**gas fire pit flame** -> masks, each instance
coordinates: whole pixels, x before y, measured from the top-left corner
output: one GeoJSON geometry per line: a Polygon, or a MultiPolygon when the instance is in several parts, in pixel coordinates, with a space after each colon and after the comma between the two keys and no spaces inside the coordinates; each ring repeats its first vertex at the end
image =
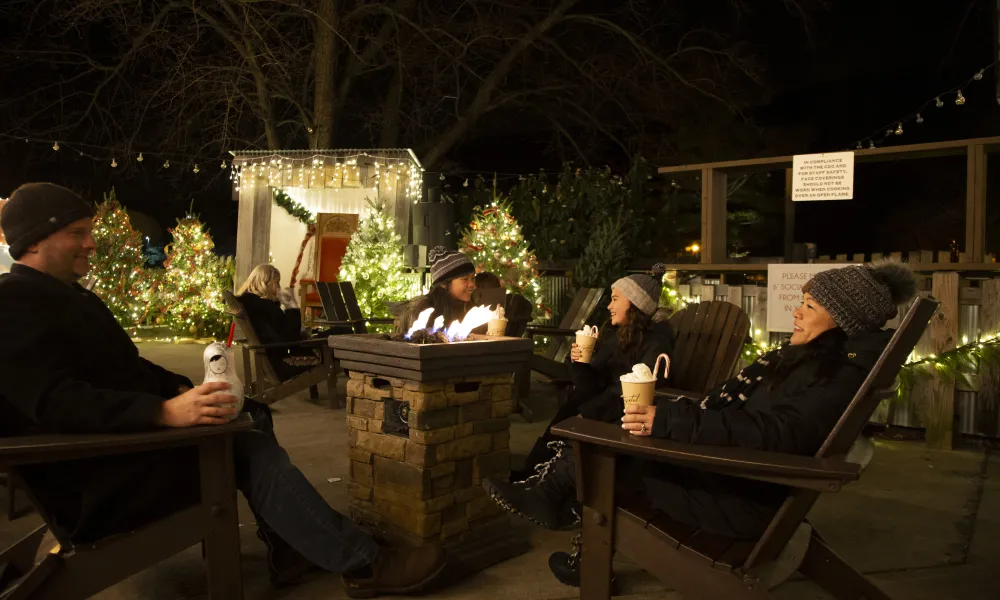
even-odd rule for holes
{"type": "MultiPolygon", "coordinates": [[[[478,306],[471,309],[462,321],[454,321],[448,326],[447,330],[441,331],[444,324],[443,317],[437,317],[428,332],[432,334],[440,331],[450,342],[462,341],[466,339],[474,329],[488,323],[493,312],[486,306],[478,306]]],[[[419,331],[427,329],[429,318],[433,312],[433,308],[428,308],[421,312],[403,338],[409,340],[419,331]]]]}

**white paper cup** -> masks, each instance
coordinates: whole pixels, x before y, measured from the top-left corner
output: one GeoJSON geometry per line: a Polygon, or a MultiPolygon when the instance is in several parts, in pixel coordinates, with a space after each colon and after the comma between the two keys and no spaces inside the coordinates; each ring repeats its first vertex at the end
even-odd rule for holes
{"type": "Polygon", "coordinates": [[[505,335],[508,320],[504,318],[505,319],[490,319],[488,322],[488,326],[487,335],[497,337],[501,337],[505,335]]]}
{"type": "Polygon", "coordinates": [[[578,333],[576,336],[576,343],[580,351],[581,355],[579,362],[584,363],[589,363],[592,358],[597,339],[592,336],[578,333]]]}
{"type": "Polygon", "coordinates": [[[632,405],[640,405],[649,406],[653,405],[655,386],[655,379],[654,381],[638,383],[621,381],[622,391],[622,396],[625,406],[632,405]]]}

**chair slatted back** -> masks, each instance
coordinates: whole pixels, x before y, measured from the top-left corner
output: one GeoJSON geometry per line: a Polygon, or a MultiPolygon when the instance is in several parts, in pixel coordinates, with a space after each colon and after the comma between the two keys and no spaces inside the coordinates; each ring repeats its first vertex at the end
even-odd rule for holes
{"type": "Polygon", "coordinates": [[[338,283],[340,290],[347,313],[347,320],[355,321],[354,328],[356,333],[368,333],[367,327],[365,321],[365,317],[362,313],[352,283],[348,281],[338,283]]]}
{"type": "MultiPolygon", "coordinates": [[[[223,293],[226,310],[236,322],[238,327],[246,338],[248,345],[259,345],[262,343],[251,322],[242,304],[236,296],[230,290],[224,290],[223,293]]],[[[275,370],[271,364],[270,360],[265,353],[263,363],[264,373],[258,374],[261,376],[272,381],[279,381],[275,370]]]]}
{"type": "MultiPolygon", "coordinates": [[[[939,305],[937,301],[918,297],[911,305],[883,352],[817,453],[819,458],[845,455],[880,402],[893,392],[895,378],[913,350],[939,305]]],[[[744,569],[749,569],[773,559],[779,554],[814,504],[820,493],[812,490],[797,489],[792,492],[782,505],[744,564],[744,569]]]]}
{"type": "MultiPolygon", "coordinates": [[[[586,322],[597,307],[605,290],[598,288],[582,288],[576,292],[570,307],[561,321],[559,328],[567,330],[579,330],[586,322]]],[[[563,362],[569,354],[573,342],[565,338],[559,337],[550,344],[543,356],[556,362],[563,362]]]]}
{"type": "Polygon", "coordinates": [[[675,334],[676,342],[671,361],[671,387],[701,393],[705,393],[730,378],[734,373],[743,347],[750,329],[750,318],[740,307],[725,301],[708,301],[689,306],[671,317],[669,321],[675,334]]]}
{"type": "Polygon", "coordinates": [[[516,294],[507,294],[504,300],[507,312],[508,324],[505,335],[509,337],[523,337],[526,331],[528,323],[532,320],[533,311],[533,307],[531,302],[523,296],[516,294]]]}

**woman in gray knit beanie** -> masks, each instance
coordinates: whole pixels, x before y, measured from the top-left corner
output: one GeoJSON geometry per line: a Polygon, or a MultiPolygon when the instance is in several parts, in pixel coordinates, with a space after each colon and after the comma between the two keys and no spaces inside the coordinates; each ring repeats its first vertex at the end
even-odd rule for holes
{"type": "Polygon", "coordinates": [[[398,333],[407,331],[420,313],[428,308],[434,308],[428,322],[432,324],[438,316],[443,318],[446,326],[454,321],[463,319],[468,311],[473,293],[476,289],[475,276],[476,269],[470,259],[464,254],[438,246],[428,251],[428,260],[431,264],[430,272],[432,279],[431,290],[425,295],[419,296],[409,301],[405,306],[393,329],[398,333]]]}

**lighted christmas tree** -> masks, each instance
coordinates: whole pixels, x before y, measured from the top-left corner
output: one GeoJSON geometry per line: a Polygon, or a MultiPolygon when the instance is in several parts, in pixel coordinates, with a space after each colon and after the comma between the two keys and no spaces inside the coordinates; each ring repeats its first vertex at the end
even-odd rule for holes
{"type": "Polygon", "coordinates": [[[150,279],[144,268],[146,260],[143,250],[143,237],[141,233],[133,229],[128,214],[118,203],[113,189],[97,207],[94,221],[93,236],[97,247],[91,259],[91,270],[87,278],[94,282],[92,289],[110,309],[120,324],[126,328],[138,325],[146,311],[150,279]]]}
{"type": "Polygon", "coordinates": [[[165,272],[160,283],[157,296],[162,304],[162,319],[157,318],[157,324],[166,324],[179,333],[196,337],[213,337],[220,339],[228,334],[231,317],[225,310],[223,290],[231,288],[232,282],[229,263],[213,253],[214,243],[200,221],[195,216],[178,220],[177,226],[170,230],[174,240],[166,248],[165,272]]]}
{"type": "Polygon", "coordinates": [[[391,316],[385,302],[407,300],[411,294],[411,284],[403,275],[403,251],[401,238],[395,230],[394,220],[386,214],[386,207],[384,199],[368,200],[369,213],[360,221],[357,231],[352,235],[341,263],[339,280],[352,282],[363,315],[374,318],[391,316]]]}
{"type": "Polygon", "coordinates": [[[494,194],[493,202],[489,206],[476,208],[470,226],[463,234],[458,249],[470,258],[478,272],[491,272],[499,277],[503,286],[508,292],[521,295],[533,303],[536,308],[542,308],[542,297],[537,270],[537,258],[524,237],[519,225],[511,214],[508,204],[494,194]]]}

